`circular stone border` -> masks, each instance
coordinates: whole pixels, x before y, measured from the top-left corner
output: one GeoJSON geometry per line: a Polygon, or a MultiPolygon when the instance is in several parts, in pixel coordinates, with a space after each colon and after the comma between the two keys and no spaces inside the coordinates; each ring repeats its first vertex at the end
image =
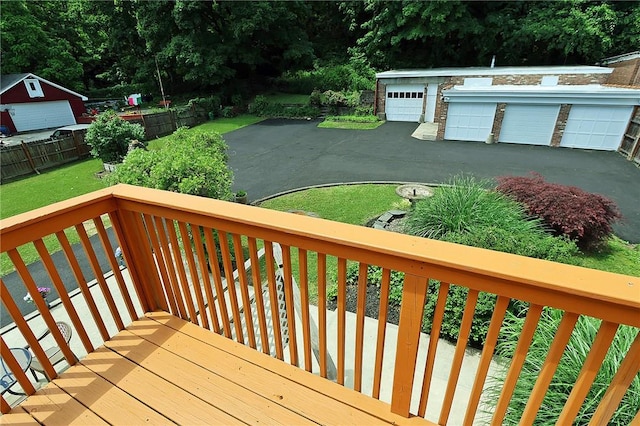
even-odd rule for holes
{"type": "Polygon", "coordinates": [[[358,181],[354,182],[340,182],[323,184],[311,185],[292,189],[280,192],[252,201],[249,205],[258,206],[262,203],[271,199],[290,194],[316,188],[327,188],[336,186],[359,185],[371,184],[380,185],[401,185],[414,184],[432,187],[447,187],[452,185],[447,184],[429,183],[398,181],[358,181]]]}

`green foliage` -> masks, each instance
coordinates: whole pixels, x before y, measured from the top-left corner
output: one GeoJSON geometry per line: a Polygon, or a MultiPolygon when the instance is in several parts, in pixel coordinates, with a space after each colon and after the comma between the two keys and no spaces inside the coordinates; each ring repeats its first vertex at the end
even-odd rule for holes
{"type": "Polygon", "coordinates": [[[576,187],[545,182],[541,175],[535,173],[530,177],[514,176],[502,176],[497,179],[499,184],[497,190],[505,194],[526,206],[528,213],[540,219],[557,234],[575,240],[579,247],[588,251],[596,251],[604,245],[612,234],[612,224],[622,217],[615,202],[601,195],[590,193],[576,187]]]}
{"type": "Polygon", "coordinates": [[[284,90],[295,93],[311,93],[316,90],[323,92],[328,91],[350,91],[373,90],[375,86],[375,71],[363,61],[354,60],[348,64],[318,67],[310,71],[300,71],[284,73],[283,76],[278,79],[277,83],[284,90]]]}
{"type": "Polygon", "coordinates": [[[108,111],[99,115],[97,119],[89,126],[85,138],[86,141],[91,148],[91,153],[94,157],[99,158],[106,163],[118,163],[122,161],[127,154],[129,143],[133,140],[143,141],[145,135],[143,127],[138,124],[132,124],[122,119],[113,111],[108,111]]]}
{"type": "Polygon", "coordinates": [[[455,177],[449,186],[436,189],[433,196],[417,203],[405,222],[405,232],[414,235],[438,239],[461,244],[526,256],[567,263],[579,252],[575,243],[565,238],[556,238],[547,233],[540,220],[530,218],[522,205],[495,191],[487,190],[488,182],[477,181],[471,177],[455,177]]]}
{"type": "MultiPolygon", "coordinates": [[[[583,366],[601,322],[595,318],[580,316],[564,353],[561,359],[534,423],[538,425],[554,425],[562,410],[583,366]]],[[[559,310],[546,308],[541,316],[503,423],[507,425],[518,425],[534,385],[539,377],[541,365],[546,358],[563,315],[559,310]]],[[[607,388],[618,370],[624,356],[628,351],[638,332],[637,328],[623,325],[619,328],[580,410],[573,425],[588,425],[607,388]]],[[[608,425],[630,425],[635,414],[640,410],[640,374],[635,376],[608,425]]],[[[502,339],[498,344],[496,351],[498,356],[506,360],[511,359],[513,355],[522,331],[524,319],[508,313],[501,334],[502,339]]],[[[493,377],[483,395],[483,402],[489,407],[495,407],[506,376],[506,370],[501,370],[497,376],[493,377]]]]}
{"type": "Polygon", "coordinates": [[[222,107],[221,102],[221,97],[216,95],[212,95],[207,97],[201,97],[190,99],[186,105],[190,108],[197,107],[202,109],[208,114],[213,114],[214,117],[220,115],[220,111],[222,107]]]}
{"type": "Polygon", "coordinates": [[[191,132],[185,129],[178,129],[161,149],[149,151],[134,150],[126,158],[124,162],[109,179],[109,184],[124,183],[219,199],[232,200],[231,186],[233,175],[227,164],[226,144],[220,135],[216,133],[199,133],[191,132]]]}
{"type": "Polygon", "coordinates": [[[222,108],[221,112],[221,116],[225,118],[230,118],[234,117],[238,115],[233,106],[226,106],[222,108]]]}
{"type": "Polygon", "coordinates": [[[580,251],[574,242],[566,238],[552,236],[541,230],[531,229],[505,229],[492,225],[488,226],[470,227],[467,232],[449,232],[441,239],[451,242],[530,257],[565,263],[573,263],[573,258],[580,251]]]}
{"type": "Polygon", "coordinates": [[[249,113],[263,117],[282,118],[316,118],[320,113],[318,108],[310,105],[298,106],[291,106],[273,102],[269,102],[265,96],[258,95],[249,106],[249,113]]]}
{"type": "Polygon", "coordinates": [[[408,216],[405,226],[406,233],[423,237],[441,239],[451,232],[460,233],[487,226],[498,227],[505,230],[531,230],[540,228],[540,221],[528,220],[523,207],[500,193],[487,190],[490,184],[486,181],[478,181],[472,177],[456,176],[450,181],[450,186],[437,188],[431,197],[416,203],[415,208],[408,216]]]}
{"type": "Polygon", "coordinates": [[[54,82],[76,90],[82,90],[81,80],[83,73],[83,66],[78,55],[74,55],[73,45],[77,40],[73,33],[79,26],[75,23],[65,3],[48,2],[18,1],[2,2],[2,12],[0,16],[0,32],[2,36],[2,74],[30,72],[54,82]]]}

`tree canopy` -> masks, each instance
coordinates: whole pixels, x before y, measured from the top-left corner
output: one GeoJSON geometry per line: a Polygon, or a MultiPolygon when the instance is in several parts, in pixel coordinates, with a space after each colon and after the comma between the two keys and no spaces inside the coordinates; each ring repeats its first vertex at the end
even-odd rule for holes
{"type": "Polygon", "coordinates": [[[66,2],[17,0],[3,3],[0,20],[2,73],[32,72],[76,90],[88,90],[116,85],[137,84],[156,91],[158,69],[169,90],[217,90],[224,87],[236,93],[283,74],[325,65],[347,64],[352,57],[365,61],[377,69],[471,66],[487,66],[495,54],[498,65],[535,65],[592,64],[606,57],[637,50],[640,43],[640,6],[637,2],[572,0],[549,2],[500,1],[486,2],[451,0],[417,1],[272,1],[238,2],[206,0],[147,1],[143,0],[70,0],[66,2]]]}

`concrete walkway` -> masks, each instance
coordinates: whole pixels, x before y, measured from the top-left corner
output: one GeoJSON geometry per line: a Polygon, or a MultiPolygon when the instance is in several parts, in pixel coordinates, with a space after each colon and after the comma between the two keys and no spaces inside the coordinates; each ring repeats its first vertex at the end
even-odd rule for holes
{"type": "Polygon", "coordinates": [[[492,178],[503,175],[526,175],[530,172],[539,172],[547,181],[577,186],[587,191],[605,195],[617,203],[624,217],[623,221],[614,226],[615,233],[629,242],[640,244],[640,169],[616,152],[608,152],[501,143],[489,145],[482,142],[446,141],[423,141],[410,137],[416,129],[416,123],[388,122],[374,130],[361,131],[317,128],[318,121],[284,120],[268,120],[228,133],[224,137],[229,146],[229,163],[235,174],[234,188],[246,190],[251,201],[284,191],[310,185],[344,182],[375,181],[446,183],[456,174],[468,173],[480,178],[492,178]]]}
{"type": "MultiPolygon", "coordinates": [[[[442,339],[438,345],[434,374],[426,417],[429,421],[437,421],[446,386],[454,352],[456,346],[442,339]]],[[[480,356],[479,351],[468,349],[463,364],[449,421],[451,425],[462,424],[467,402],[472,386],[480,356]]],[[[372,392],[378,321],[371,318],[365,318],[362,393],[371,396],[372,392]]],[[[387,323],[386,332],[380,400],[390,403],[393,378],[393,367],[396,356],[397,336],[398,326],[387,323]]],[[[345,387],[353,388],[355,348],[355,333],[356,315],[347,311],[346,318],[345,387]]],[[[79,290],[74,290],[70,295],[92,343],[96,348],[102,345],[103,341],[97,327],[92,319],[90,312],[79,290]]],[[[417,412],[421,390],[423,374],[429,340],[427,335],[421,333],[412,402],[412,412],[417,412]]],[[[110,318],[108,307],[99,287],[95,282],[89,284],[99,310],[104,313],[105,324],[110,336],[117,333],[116,324],[110,318]]],[[[337,362],[337,314],[332,311],[327,311],[327,343],[330,356],[337,362]]],[[[132,320],[128,314],[114,277],[110,272],[107,276],[107,283],[125,325],[130,324],[132,320]]],[[[1,335],[9,347],[24,347],[26,343],[15,325],[11,324],[0,330],[1,335]]],[[[47,328],[39,313],[35,312],[25,317],[36,335],[47,328]]],[[[51,311],[56,321],[63,321],[72,324],[66,311],[58,300],[53,302],[51,311]]],[[[87,353],[75,331],[69,344],[75,355],[81,360],[87,353]]],[[[304,366],[304,352],[302,346],[303,341],[301,328],[297,327],[296,332],[300,357],[300,365],[304,366]]],[[[131,294],[135,294],[126,267],[122,272],[131,294]]],[[[316,306],[310,305],[310,315],[317,324],[318,310],[316,306]]],[[[17,403],[25,397],[7,395],[9,403],[17,403]]],[[[43,343],[43,348],[56,345],[49,335],[43,343]]],[[[55,367],[58,372],[64,371],[68,366],[67,362],[62,362],[55,367]]],[[[319,374],[319,366],[314,358],[313,363],[313,374],[319,374]]],[[[41,375],[39,382],[35,383],[36,387],[46,385],[46,381],[41,375]]],[[[142,315],[141,307],[134,298],[134,305],[138,313],[142,315]]],[[[496,363],[492,363],[489,376],[498,368],[496,363]]],[[[288,360],[289,349],[285,348],[285,361],[288,360]]],[[[27,377],[34,380],[30,373],[27,377]]]]}

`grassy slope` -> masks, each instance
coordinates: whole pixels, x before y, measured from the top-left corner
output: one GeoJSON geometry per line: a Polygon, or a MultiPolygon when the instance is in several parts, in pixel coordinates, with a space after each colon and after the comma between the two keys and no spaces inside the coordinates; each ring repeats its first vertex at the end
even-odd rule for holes
{"type": "MultiPolygon", "coordinates": [[[[37,175],[0,185],[0,218],[5,218],[77,196],[99,189],[104,188],[104,183],[95,177],[96,173],[102,170],[102,163],[98,158],[74,163],[37,175]]],[[[195,127],[190,131],[199,132],[215,131],[221,133],[226,133],[257,122],[263,119],[250,115],[243,115],[233,118],[221,118],[195,127]]],[[[25,263],[29,264],[39,259],[34,246],[30,244],[21,247],[19,251],[25,263]]],[[[0,276],[10,273],[14,268],[5,252],[0,257],[0,276]]],[[[44,239],[50,252],[61,250],[57,238],[49,236],[44,239]]],[[[149,142],[150,149],[159,149],[167,138],[160,138],[149,142]]],[[[80,240],[74,232],[67,234],[72,244],[80,240]]]]}

